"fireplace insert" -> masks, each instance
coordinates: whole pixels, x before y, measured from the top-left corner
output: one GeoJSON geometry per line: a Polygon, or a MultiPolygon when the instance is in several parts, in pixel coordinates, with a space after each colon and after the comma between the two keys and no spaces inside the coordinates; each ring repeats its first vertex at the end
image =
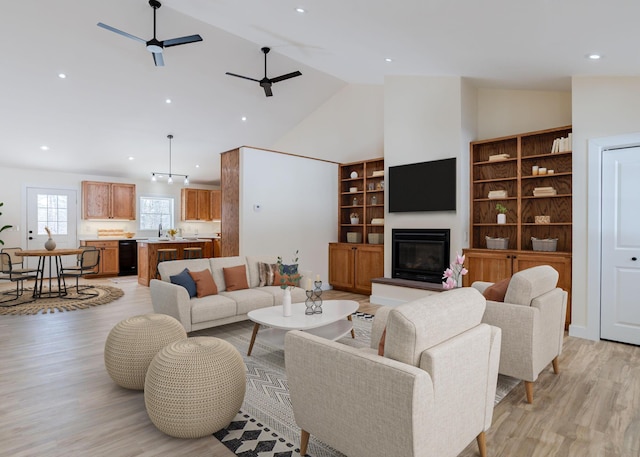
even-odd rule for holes
{"type": "Polygon", "coordinates": [[[392,277],[433,283],[441,283],[444,271],[450,264],[450,229],[392,229],[392,277]]]}

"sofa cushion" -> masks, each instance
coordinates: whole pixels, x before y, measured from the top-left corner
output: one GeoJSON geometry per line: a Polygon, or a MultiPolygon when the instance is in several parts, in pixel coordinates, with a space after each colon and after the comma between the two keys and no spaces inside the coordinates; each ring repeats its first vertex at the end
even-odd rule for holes
{"type": "Polygon", "coordinates": [[[483,294],[486,299],[487,300],[499,302],[504,302],[505,295],[511,278],[507,278],[497,282],[486,288],[483,292],[483,294]]]}
{"type": "Polygon", "coordinates": [[[399,306],[390,311],[387,320],[384,350],[384,356],[408,364],[419,366],[420,358],[423,351],[480,324],[486,307],[486,300],[480,292],[473,288],[455,288],[454,289],[430,295],[399,306]]]}
{"type": "Polygon", "coordinates": [[[206,269],[210,269],[209,259],[194,259],[190,260],[185,260],[165,261],[158,264],[158,270],[163,281],[170,282],[170,276],[179,274],[181,272],[186,268],[191,271],[200,271],[206,269]]]}
{"type": "MultiPolygon", "coordinates": [[[[225,268],[241,265],[246,265],[245,257],[234,256],[232,257],[217,257],[208,259],[214,280],[217,286],[219,292],[226,290],[226,285],[223,270],[225,268]]],[[[256,272],[257,270],[257,264],[256,266],[256,272]]],[[[257,277],[256,279],[256,285],[257,283],[257,277]]]]}
{"type": "Polygon", "coordinates": [[[542,265],[523,270],[515,273],[512,277],[506,292],[504,300],[507,303],[530,306],[532,300],[537,297],[556,288],[559,275],[557,271],[552,267],[548,265],[542,265]]]}
{"type": "Polygon", "coordinates": [[[170,282],[181,286],[185,288],[189,294],[190,298],[196,297],[197,290],[195,282],[189,273],[189,269],[185,268],[179,274],[170,276],[170,282]]]}
{"type": "Polygon", "coordinates": [[[274,276],[277,270],[277,264],[270,264],[262,262],[258,262],[259,270],[259,282],[258,287],[270,286],[274,285],[274,276]]]}
{"type": "Polygon", "coordinates": [[[220,294],[216,295],[212,295],[201,298],[195,298],[191,300],[191,320],[192,324],[196,324],[235,316],[237,312],[237,307],[235,301],[220,294]]]}
{"type": "Polygon", "coordinates": [[[237,306],[237,315],[245,314],[253,310],[273,306],[274,302],[274,299],[272,295],[264,292],[261,288],[255,288],[253,289],[246,289],[221,292],[222,295],[235,301],[237,306]]]}
{"type": "Polygon", "coordinates": [[[214,295],[218,293],[216,285],[211,274],[210,270],[206,269],[201,271],[188,271],[189,275],[193,278],[196,286],[196,294],[199,298],[211,295],[214,295]]]}
{"type": "Polygon", "coordinates": [[[233,291],[245,289],[249,288],[247,277],[246,269],[246,265],[240,265],[232,267],[223,267],[223,274],[225,279],[226,289],[228,291],[233,291]]]}

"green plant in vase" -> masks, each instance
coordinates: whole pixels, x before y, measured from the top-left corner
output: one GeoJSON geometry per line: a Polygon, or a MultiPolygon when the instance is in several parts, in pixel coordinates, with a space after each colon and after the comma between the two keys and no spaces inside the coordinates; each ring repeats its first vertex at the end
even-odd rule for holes
{"type": "Polygon", "coordinates": [[[508,212],[508,208],[500,203],[497,203],[495,208],[498,213],[497,218],[497,223],[500,224],[505,224],[506,222],[506,213],[508,212]]]}
{"type": "MultiPolygon", "coordinates": [[[[5,225],[1,227],[0,228],[0,232],[1,232],[10,228],[12,228],[12,226],[10,225],[5,225]]],[[[4,241],[0,239],[0,245],[4,245],[4,241]]],[[[2,202],[0,202],[0,207],[2,207],[4,203],[2,202]]],[[[1,211],[0,213],[0,217],[2,215],[1,211]]]]}

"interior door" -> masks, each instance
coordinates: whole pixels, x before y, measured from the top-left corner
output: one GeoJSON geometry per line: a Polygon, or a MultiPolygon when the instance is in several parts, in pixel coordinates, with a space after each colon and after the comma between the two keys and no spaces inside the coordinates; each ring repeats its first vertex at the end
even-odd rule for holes
{"type": "MultiPolygon", "coordinates": [[[[77,232],[77,192],[74,190],[27,187],[27,249],[43,249],[48,237],[45,227],[50,229],[57,248],[74,248],[78,247],[77,232]]],[[[75,256],[62,256],[63,264],[73,265],[75,261],[75,256]]],[[[31,257],[28,261],[30,267],[37,267],[37,258],[31,257]]],[[[48,276],[48,270],[45,270],[45,276],[48,276]]]]}
{"type": "Polygon", "coordinates": [[[601,239],[602,243],[601,288],[601,338],[633,344],[640,345],[640,181],[640,147],[604,151],[602,159],[602,222],[601,239]]]}

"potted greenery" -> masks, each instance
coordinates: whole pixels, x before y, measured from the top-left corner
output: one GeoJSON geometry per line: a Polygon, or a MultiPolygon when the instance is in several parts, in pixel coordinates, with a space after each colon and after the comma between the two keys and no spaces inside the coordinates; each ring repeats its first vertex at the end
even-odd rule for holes
{"type": "Polygon", "coordinates": [[[358,213],[354,213],[356,212],[350,214],[350,220],[351,224],[359,224],[359,217],[358,213]]]}
{"type": "Polygon", "coordinates": [[[505,224],[506,222],[506,214],[508,210],[505,206],[500,203],[497,203],[495,208],[498,212],[497,217],[497,223],[500,224],[505,224]]]}
{"type": "MultiPolygon", "coordinates": [[[[1,232],[12,227],[11,225],[5,225],[1,227],[0,228],[0,232],[1,232]]],[[[0,239],[0,245],[4,245],[4,241],[0,239]]],[[[0,202],[0,207],[3,206],[3,202],[0,202]]],[[[1,211],[0,214],[1,215],[2,215],[1,211]]]]}

